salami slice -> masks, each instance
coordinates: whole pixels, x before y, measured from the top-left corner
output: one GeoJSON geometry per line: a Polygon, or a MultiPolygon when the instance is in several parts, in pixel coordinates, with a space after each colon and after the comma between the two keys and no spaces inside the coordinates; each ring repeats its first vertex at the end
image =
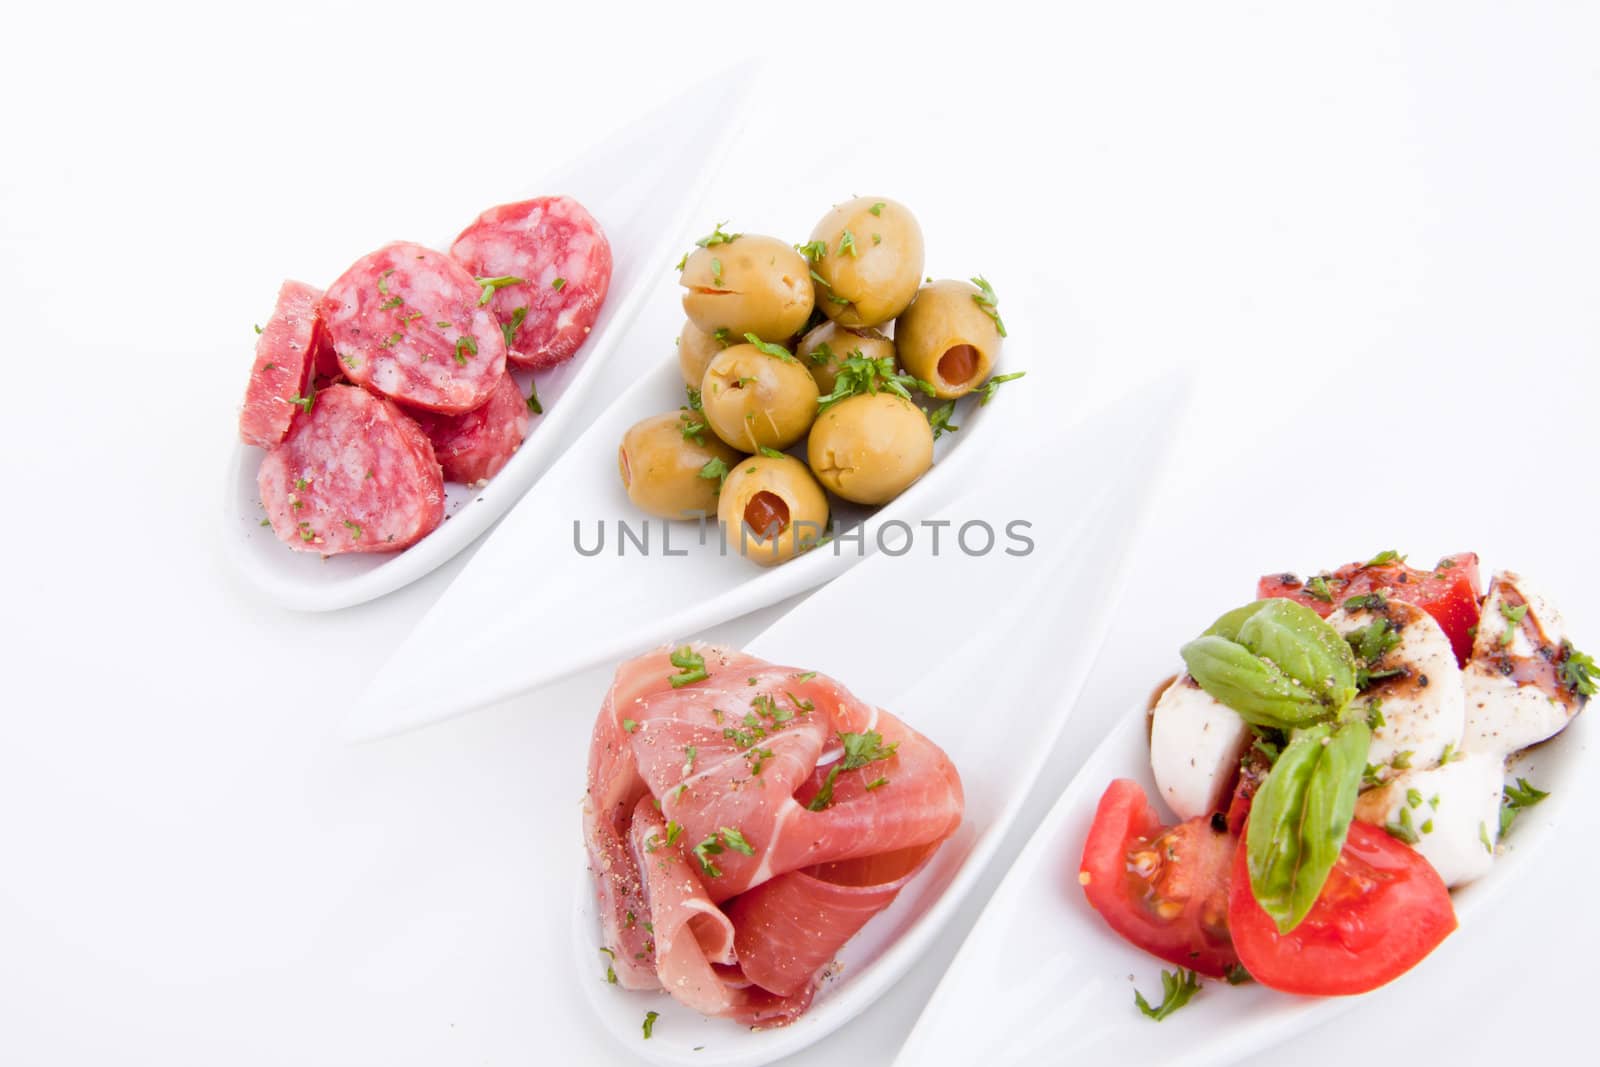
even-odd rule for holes
{"type": "Polygon", "coordinates": [[[347,379],[415,407],[456,415],[485,403],[505,371],[505,339],[491,311],[478,305],[481,290],[467,270],[451,257],[416,244],[397,242],[361,258],[330,286],[319,307],[347,379]]]}
{"type": "Polygon", "coordinates": [[[412,414],[430,440],[446,480],[470,485],[485,482],[501,470],[525,438],[530,416],[526,401],[510,373],[506,373],[488,402],[467,414],[451,416],[419,411],[412,414]]]}
{"type": "Polygon", "coordinates": [[[240,438],[247,443],[270,449],[284,439],[304,397],[309,396],[314,369],[322,359],[331,359],[331,350],[316,310],[322,291],[304,283],[289,280],[281,285],[274,310],[257,339],[255,356],[239,421],[240,438]]]}
{"type": "Polygon", "coordinates": [[[444,515],[444,490],[440,467],[426,434],[393,402],[356,387],[340,385],[317,394],[309,413],[297,419],[287,437],[265,457],[258,474],[258,488],[274,533],[293,549],[330,555],[352,552],[389,552],[408,547],[438,526],[444,515]]]}
{"type": "Polygon", "coordinates": [[[586,340],[600,312],[608,290],[613,264],[610,246],[598,223],[580,203],[568,197],[555,195],[501,206],[484,211],[454,242],[450,253],[478,278],[520,278],[495,290],[490,305],[510,338],[509,358],[518,365],[538,369],[552,367],[572,357],[586,340]]]}

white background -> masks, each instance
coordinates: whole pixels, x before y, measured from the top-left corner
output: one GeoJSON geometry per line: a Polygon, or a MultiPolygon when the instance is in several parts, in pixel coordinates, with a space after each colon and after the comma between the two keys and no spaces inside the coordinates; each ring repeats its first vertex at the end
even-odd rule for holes
{"type": "MultiPolygon", "coordinates": [[[[970,219],[1006,235],[1017,260],[988,269],[1050,299],[1042,381],[1071,412],[1181,364],[1201,381],[1101,662],[1006,854],[1010,856],[1105,726],[1169,668],[1176,644],[1248,594],[1259,571],[1332,565],[1393,545],[1424,560],[1465,547],[1537,577],[1564,607],[1580,645],[1600,646],[1600,578],[1593,569],[1600,322],[1600,37],[1592,10],[1575,5],[1407,5],[1404,12],[1109,5],[1114,11],[975,6],[494,4],[76,6],[9,15],[0,67],[0,297],[7,369],[0,763],[0,1062],[24,1064],[326,1064],[624,1062],[571,990],[534,997],[552,971],[565,975],[571,837],[588,726],[607,677],[596,671],[500,708],[380,745],[349,749],[332,737],[339,712],[460,564],[378,603],[330,617],[296,616],[256,602],[219,564],[215,515],[252,333],[285,274],[325,282],[365,249],[398,236],[444,234],[593,140],[727,62],[762,54],[778,67],[721,187],[744,195],[842,140],[924,160],[929,179],[972,191],[970,219]],[[529,775],[536,754],[571,752],[567,776],[529,775]]],[[[1458,934],[1401,997],[1378,995],[1294,1048],[1297,1063],[1340,1064],[1376,1056],[1476,1063],[1570,1051],[1593,1029],[1583,1004],[1600,937],[1584,906],[1600,871],[1596,817],[1575,809],[1569,849],[1538,855],[1492,924],[1458,934]]],[[[1001,870],[997,866],[945,946],[888,998],[807,1058],[886,1063],[1001,870]]],[[[1094,459],[1038,455],[1038,492],[1049,493],[1051,465],[1094,459]]],[[[977,625],[954,605],[943,641],[977,625]]],[[[714,634],[743,640],[773,612],[714,634]]]]}

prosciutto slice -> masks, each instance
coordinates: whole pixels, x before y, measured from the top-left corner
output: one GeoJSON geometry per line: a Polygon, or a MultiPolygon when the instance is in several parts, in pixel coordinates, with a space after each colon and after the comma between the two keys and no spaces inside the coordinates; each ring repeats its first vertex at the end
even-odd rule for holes
{"type": "Polygon", "coordinates": [[[832,679],[707,644],[648,654],[620,666],[596,721],[590,752],[584,822],[597,901],[619,984],[631,989],[662,989],[701,1014],[729,1017],[753,1026],[782,1025],[804,1012],[838,949],[884,908],[962,822],[961,779],[939,747],[890,714],[865,704],[832,679]],[[681,664],[702,661],[707,678],[684,681],[698,672],[681,664]]]}

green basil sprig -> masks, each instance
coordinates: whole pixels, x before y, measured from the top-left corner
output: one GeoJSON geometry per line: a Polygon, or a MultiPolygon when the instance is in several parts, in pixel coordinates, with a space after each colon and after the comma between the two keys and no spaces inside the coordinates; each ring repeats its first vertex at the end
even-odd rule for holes
{"type": "Polygon", "coordinates": [[[1348,643],[1314,611],[1286,598],[1260,600],[1224,614],[1200,637],[1183,646],[1181,653],[1189,672],[1206,692],[1239,713],[1247,722],[1259,727],[1288,730],[1299,729],[1335,718],[1357,693],[1355,658],[1348,643]]]}
{"type": "Polygon", "coordinates": [[[1321,723],[1297,732],[1254,797],[1246,835],[1247,860],[1252,893],[1282,934],[1287,934],[1302,921],[1315,902],[1341,852],[1352,819],[1371,740],[1370,728],[1359,719],[1337,725],[1321,723]]]}

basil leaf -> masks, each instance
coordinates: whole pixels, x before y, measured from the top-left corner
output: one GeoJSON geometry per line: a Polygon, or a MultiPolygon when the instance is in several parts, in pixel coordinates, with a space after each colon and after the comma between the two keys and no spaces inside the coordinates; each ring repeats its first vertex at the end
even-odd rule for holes
{"type": "Polygon", "coordinates": [[[1372,735],[1365,722],[1355,719],[1336,728],[1325,722],[1296,733],[1255,796],[1246,833],[1247,862],[1252,892],[1260,906],[1274,921],[1280,934],[1287,934],[1300,924],[1316,901],[1342,849],[1351,822],[1372,735]]]}
{"type": "Polygon", "coordinates": [[[1239,714],[1247,723],[1264,728],[1289,730],[1309,726],[1329,717],[1329,710],[1315,694],[1297,683],[1273,663],[1254,654],[1242,645],[1215,635],[1205,635],[1184,645],[1180,651],[1189,672],[1207,693],[1239,714]]]}
{"type": "Polygon", "coordinates": [[[1255,726],[1283,729],[1301,728],[1335,717],[1357,694],[1355,657],[1347,642],[1315,612],[1291,600],[1276,598],[1257,601],[1224,614],[1198,639],[1182,649],[1191,674],[1210,695],[1235,710],[1255,726]]]}
{"type": "Polygon", "coordinates": [[[1355,657],[1348,641],[1314,611],[1292,600],[1275,598],[1262,601],[1262,607],[1247,618],[1239,628],[1237,641],[1256,654],[1272,660],[1281,670],[1320,696],[1336,715],[1357,695],[1355,657]]]}

